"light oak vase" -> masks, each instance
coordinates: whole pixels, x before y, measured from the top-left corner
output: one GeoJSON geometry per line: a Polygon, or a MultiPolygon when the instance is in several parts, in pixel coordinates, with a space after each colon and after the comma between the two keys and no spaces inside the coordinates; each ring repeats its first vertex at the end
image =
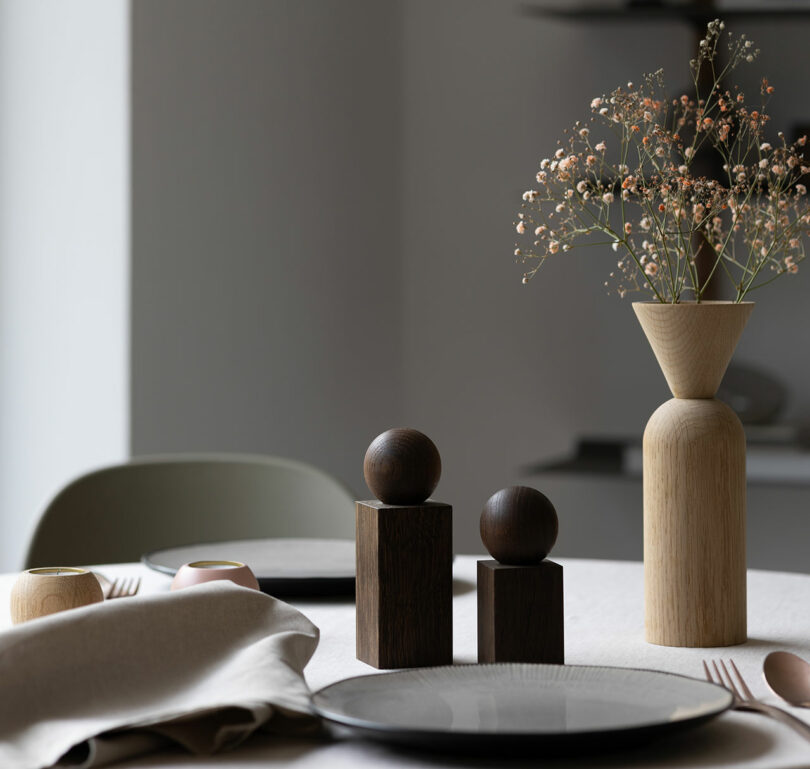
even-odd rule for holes
{"type": "Polygon", "coordinates": [[[667,646],[690,647],[717,647],[744,643],[747,639],[745,518],[746,512],[745,434],[737,415],[725,404],[714,397],[753,307],[753,303],[706,302],[674,304],[636,303],[632,305],[674,396],[652,413],[643,436],[645,630],[647,642],[667,646]]]}

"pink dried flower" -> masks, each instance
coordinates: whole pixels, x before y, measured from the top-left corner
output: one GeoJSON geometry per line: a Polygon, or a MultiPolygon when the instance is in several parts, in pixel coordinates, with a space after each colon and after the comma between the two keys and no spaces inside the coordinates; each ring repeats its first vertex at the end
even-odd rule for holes
{"type": "MultiPolygon", "coordinates": [[[[556,148],[553,158],[543,158],[536,177],[542,193],[530,190],[523,194],[523,213],[515,226],[521,235],[533,228],[537,252],[515,252],[523,262],[570,250],[575,242],[610,243],[619,261],[610,277],[619,280],[618,295],[646,289],[659,301],[701,300],[705,286],[701,276],[707,272],[693,267],[711,252],[699,250],[701,241],[709,244],[717,261],[707,267],[719,277],[730,275],[738,301],[769,280],[766,272],[793,272],[806,254],[801,239],[810,232],[810,205],[801,178],[810,172],[798,149],[806,144],[806,136],[788,146],[781,131],[776,150],[763,136],[770,119],[760,102],[752,109],[738,90],[731,92],[716,80],[697,99],[685,95],[665,102],[660,96],[667,91],[660,71],[645,77],[639,86],[619,87],[608,96],[591,99],[591,111],[605,119],[591,118],[589,127],[577,121],[556,148]],[[690,167],[697,146],[703,151],[717,150],[723,162],[723,179],[700,176],[699,167],[690,167]],[[616,131],[618,162],[607,157],[606,141],[592,135],[600,128],[616,131]],[[609,206],[620,198],[622,221],[618,228],[609,206]],[[641,246],[634,239],[635,232],[644,233],[641,246]]],[[[723,24],[712,21],[691,70],[694,79],[717,72],[715,61],[723,24]]],[[[749,40],[729,36],[729,70],[757,53],[749,40]]],[[[759,93],[770,96],[774,88],[764,79],[759,93]]],[[[538,267],[523,272],[525,281],[534,276],[538,267]]]]}

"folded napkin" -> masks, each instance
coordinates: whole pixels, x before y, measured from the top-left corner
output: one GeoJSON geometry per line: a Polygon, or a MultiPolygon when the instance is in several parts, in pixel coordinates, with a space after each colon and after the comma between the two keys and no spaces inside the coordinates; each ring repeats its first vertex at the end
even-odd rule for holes
{"type": "Polygon", "coordinates": [[[0,634],[0,768],[5,769],[41,769],[62,760],[80,766],[95,766],[141,753],[170,740],[196,753],[210,753],[235,746],[259,728],[289,732],[317,724],[310,710],[310,693],[301,673],[317,646],[319,631],[306,617],[290,606],[261,593],[220,580],[179,591],[99,603],[30,621],[0,634]]]}

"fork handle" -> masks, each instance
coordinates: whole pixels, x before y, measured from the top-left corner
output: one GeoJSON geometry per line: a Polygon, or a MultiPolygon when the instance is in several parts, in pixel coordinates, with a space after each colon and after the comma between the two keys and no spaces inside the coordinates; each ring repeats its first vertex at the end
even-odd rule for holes
{"type": "Polygon", "coordinates": [[[776,706],[761,702],[746,702],[743,707],[759,712],[772,718],[790,727],[799,734],[810,742],[810,724],[809,724],[786,711],[776,706]]]}

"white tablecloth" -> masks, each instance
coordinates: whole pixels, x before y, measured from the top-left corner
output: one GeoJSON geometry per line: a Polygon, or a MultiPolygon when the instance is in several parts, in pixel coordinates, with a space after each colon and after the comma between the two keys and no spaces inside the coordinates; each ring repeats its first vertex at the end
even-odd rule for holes
{"type": "MultiPolygon", "coordinates": [[[[755,694],[775,704],[783,704],[768,691],[760,673],[765,654],[777,649],[791,650],[810,660],[810,575],[750,571],[748,580],[749,642],[743,646],[712,650],[667,648],[650,645],[643,641],[642,567],[640,563],[560,559],[565,568],[565,616],[566,662],[570,664],[597,664],[665,670],[702,678],[701,659],[733,656],[755,694]]],[[[542,759],[543,767],[752,767],[786,768],[810,767],[810,744],[784,726],[752,713],[728,712],[705,727],[628,752],[574,759],[542,759]]],[[[504,761],[398,753],[393,750],[347,736],[332,740],[280,740],[274,737],[257,737],[235,752],[202,758],[173,751],[154,755],[117,765],[122,768],[213,767],[235,769],[293,766],[297,769],[356,769],[364,767],[499,767],[504,761]]],[[[321,643],[305,672],[313,690],[344,678],[376,671],[355,658],[355,626],[354,603],[336,599],[296,599],[291,602],[321,628],[321,643]]],[[[460,556],[455,561],[454,644],[456,662],[476,662],[476,557],[460,556]]],[[[144,591],[168,590],[170,579],[133,563],[98,568],[104,575],[142,575],[144,591]]],[[[1,575],[0,580],[0,628],[9,626],[8,597],[16,575],[1,575]]],[[[810,722],[810,710],[791,709],[796,715],[810,722]]],[[[538,766],[538,762],[511,762],[509,766],[538,766]]]]}

